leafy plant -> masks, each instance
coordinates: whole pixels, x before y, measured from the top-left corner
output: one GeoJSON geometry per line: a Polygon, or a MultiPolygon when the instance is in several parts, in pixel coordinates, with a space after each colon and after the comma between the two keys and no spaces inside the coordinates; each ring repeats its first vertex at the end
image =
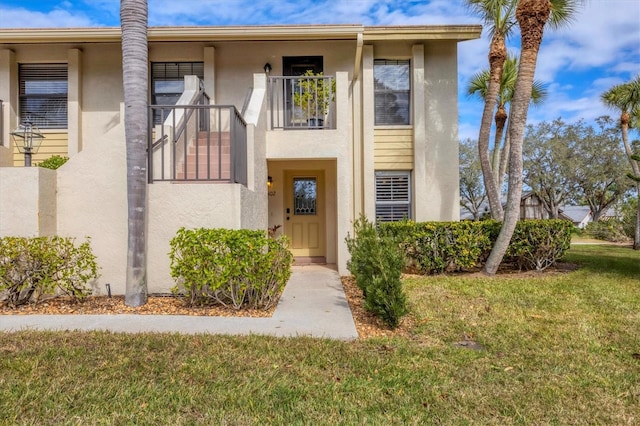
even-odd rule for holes
{"type": "Polygon", "coordinates": [[[323,73],[315,73],[311,70],[307,70],[302,76],[298,77],[296,90],[293,95],[293,101],[296,106],[300,107],[306,119],[316,118],[321,119],[327,115],[330,103],[333,102],[336,88],[335,85],[335,79],[330,79],[324,78],[323,73]]]}
{"type": "Polygon", "coordinates": [[[192,230],[181,228],[170,242],[171,274],[177,282],[173,292],[185,292],[189,305],[221,304],[238,309],[245,307],[256,309],[268,309],[277,302],[290,276],[293,257],[289,250],[286,237],[268,237],[266,232],[250,230],[207,229],[203,228],[192,230]]]}
{"type": "Polygon", "coordinates": [[[404,257],[397,242],[391,237],[378,235],[375,226],[362,215],[354,224],[355,237],[347,236],[346,241],[351,257],[347,266],[355,278],[356,283],[363,291],[365,309],[380,317],[390,328],[397,328],[403,316],[408,313],[406,298],[400,278],[404,262],[404,257]]]}
{"type": "Polygon", "coordinates": [[[398,240],[405,254],[408,268],[425,274],[459,270],[476,266],[483,260],[483,254],[489,250],[491,246],[489,227],[490,222],[486,221],[480,222],[414,222],[409,220],[382,224],[379,229],[383,235],[389,235],[398,240]]]}
{"type": "Polygon", "coordinates": [[[529,270],[541,271],[556,263],[557,260],[561,258],[570,247],[573,224],[566,220],[559,220],[526,220],[518,222],[510,244],[507,250],[506,256],[513,259],[520,267],[529,270]]]}
{"type": "Polygon", "coordinates": [[[604,221],[597,221],[588,223],[584,230],[586,234],[595,239],[612,242],[623,242],[628,240],[629,236],[625,235],[625,229],[623,223],[616,220],[608,220],[604,221]]]}
{"type": "Polygon", "coordinates": [[[54,155],[50,157],[37,164],[40,167],[56,170],[64,164],[69,160],[69,157],[65,157],[57,155],[54,155]]]}
{"type": "Polygon", "coordinates": [[[91,288],[87,285],[89,281],[99,276],[97,264],[88,241],[76,247],[72,238],[48,237],[25,238],[21,237],[5,237],[0,239],[0,293],[4,293],[4,297],[9,306],[15,307],[29,302],[38,303],[43,296],[48,295],[66,294],[79,302],[91,294],[91,288]]]}

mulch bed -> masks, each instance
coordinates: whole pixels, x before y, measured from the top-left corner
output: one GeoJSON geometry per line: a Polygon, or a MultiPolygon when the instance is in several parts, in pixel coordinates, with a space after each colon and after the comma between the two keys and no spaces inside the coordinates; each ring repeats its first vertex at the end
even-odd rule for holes
{"type": "MultiPolygon", "coordinates": [[[[233,317],[271,317],[276,307],[266,310],[250,310],[246,309],[238,310],[224,306],[192,307],[187,306],[183,298],[170,295],[157,296],[151,295],[148,299],[148,303],[140,307],[134,308],[124,305],[124,296],[115,296],[111,298],[104,296],[93,296],[81,303],[74,303],[70,298],[64,297],[55,298],[43,301],[36,305],[30,304],[14,308],[10,307],[4,303],[0,303],[0,315],[24,315],[43,314],[47,315],[62,314],[133,314],[146,315],[179,315],[233,317]]],[[[353,317],[360,338],[401,336],[410,337],[417,322],[411,313],[404,317],[398,329],[392,330],[379,319],[364,309],[362,293],[352,276],[340,277],[353,317]]],[[[511,268],[505,268],[499,271],[499,275],[506,275],[519,274],[523,276],[530,276],[553,273],[565,273],[576,269],[577,265],[560,263],[555,267],[543,272],[520,272],[511,268]]],[[[481,273],[468,271],[463,273],[470,276],[481,275],[481,273]]]]}
{"type": "Polygon", "coordinates": [[[0,314],[11,315],[20,315],[43,314],[47,315],[64,314],[128,314],[151,315],[180,315],[203,316],[240,317],[271,317],[276,307],[266,310],[251,310],[247,309],[237,310],[224,306],[190,307],[186,305],[183,298],[168,295],[166,296],[149,296],[147,304],[135,308],[126,306],[124,302],[124,296],[115,296],[110,298],[106,296],[92,296],[80,303],[76,303],[68,297],[60,297],[43,301],[36,305],[30,304],[12,308],[4,303],[0,304],[0,314]]]}

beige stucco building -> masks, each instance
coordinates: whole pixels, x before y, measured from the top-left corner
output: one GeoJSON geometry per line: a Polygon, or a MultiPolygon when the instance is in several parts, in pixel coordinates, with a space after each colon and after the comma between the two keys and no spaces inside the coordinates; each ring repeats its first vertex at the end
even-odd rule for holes
{"type": "MultiPolygon", "coordinates": [[[[459,220],[457,43],[480,37],[481,26],[422,26],[366,27],[359,25],[324,25],[318,26],[199,27],[149,28],[149,56],[150,150],[148,201],[148,280],[150,292],[167,292],[174,284],[169,273],[169,242],[179,227],[276,228],[291,238],[291,249],[300,260],[332,263],[345,275],[348,253],[344,240],[360,213],[372,219],[459,220]],[[323,98],[314,101],[305,96],[315,87],[323,98]],[[315,74],[301,77],[309,69],[315,74]]],[[[59,235],[90,239],[103,273],[95,289],[99,294],[108,282],[115,293],[124,293],[127,245],[126,170],[120,28],[0,30],[0,98],[2,102],[0,152],[0,236],[59,235]],[[17,149],[10,133],[28,118],[45,137],[33,163],[56,154],[70,157],[69,161],[56,171],[23,165],[24,157],[17,149]]]]}

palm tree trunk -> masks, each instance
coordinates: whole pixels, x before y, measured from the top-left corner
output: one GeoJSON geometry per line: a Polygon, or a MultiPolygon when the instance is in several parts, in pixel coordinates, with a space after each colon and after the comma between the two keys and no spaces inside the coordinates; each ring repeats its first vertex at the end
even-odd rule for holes
{"type": "Polygon", "coordinates": [[[490,275],[494,275],[503,259],[515,229],[519,217],[523,180],[523,159],[522,154],[523,140],[538,54],[546,22],[550,15],[550,4],[548,0],[520,0],[517,7],[516,16],[521,32],[521,55],[515,91],[510,110],[509,127],[509,133],[511,144],[511,149],[509,165],[509,186],[504,221],[499,235],[486,262],[484,272],[490,275]]]}
{"type": "Polygon", "coordinates": [[[505,135],[503,147],[500,161],[499,170],[498,188],[502,188],[504,182],[504,178],[508,171],[508,167],[507,167],[510,155],[510,149],[511,147],[509,134],[510,132],[509,125],[507,125],[506,135],[505,135]]]}
{"type": "Polygon", "coordinates": [[[636,219],[634,237],[633,250],[640,250],[640,183],[636,184],[637,196],[638,200],[637,201],[637,206],[636,219]]]}
{"type": "MultiPolygon", "coordinates": [[[[633,154],[633,151],[629,142],[628,135],[629,124],[630,116],[628,112],[624,111],[621,115],[620,122],[621,124],[622,136],[625,152],[632,167],[633,175],[640,178],[640,167],[637,161],[632,158],[633,154]]],[[[638,202],[633,246],[634,250],[640,250],[640,184],[636,184],[638,198],[638,202]]]]}
{"type": "Polygon", "coordinates": [[[502,220],[503,212],[499,193],[489,157],[489,143],[494,109],[496,105],[501,83],[503,68],[507,53],[504,36],[496,32],[492,39],[489,53],[490,73],[489,82],[485,100],[478,142],[479,157],[482,170],[485,188],[491,211],[492,218],[498,220],[502,220]]]}
{"type": "Polygon", "coordinates": [[[127,169],[128,227],[128,242],[125,302],[127,306],[141,306],[147,302],[146,251],[147,186],[147,160],[146,156],[148,125],[147,95],[148,79],[148,45],[147,34],[148,6],[146,0],[121,0],[121,18],[125,115],[124,119],[125,125],[127,169]]]}
{"type": "Polygon", "coordinates": [[[495,115],[496,132],[494,140],[494,149],[492,163],[492,167],[497,189],[499,194],[501,193],[501,189],[503,177],[500,173],[500,163],[502,150],[500,149],[504,134],[504,129],[507,118],[507,114],[503,105],[499,105],[495,115]]]}

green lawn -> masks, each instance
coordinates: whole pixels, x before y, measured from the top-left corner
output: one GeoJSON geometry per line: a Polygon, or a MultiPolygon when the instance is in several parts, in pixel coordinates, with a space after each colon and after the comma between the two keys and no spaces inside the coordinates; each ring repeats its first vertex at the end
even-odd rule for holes
{"type": "Polygon", "coordinates": [[[640,253],[616,246],[580,246],[572,248],[566,260],[583,265],[577,272],[516,278],[475,278],[460,276],[407,279],[406,287],[417,325],[411,338],[373,339],[349,343],[307,338],[192,336],[158,334],[130,335],[103,333],[77,333],[25,332],[0,335],[0,424],[227,424],[231,425],[276,424],[619,424],[640,424],[640,307],[640,253]],[[477,342],[484,350],[471,350],[453,345],[465,339],[477,342]]]}

